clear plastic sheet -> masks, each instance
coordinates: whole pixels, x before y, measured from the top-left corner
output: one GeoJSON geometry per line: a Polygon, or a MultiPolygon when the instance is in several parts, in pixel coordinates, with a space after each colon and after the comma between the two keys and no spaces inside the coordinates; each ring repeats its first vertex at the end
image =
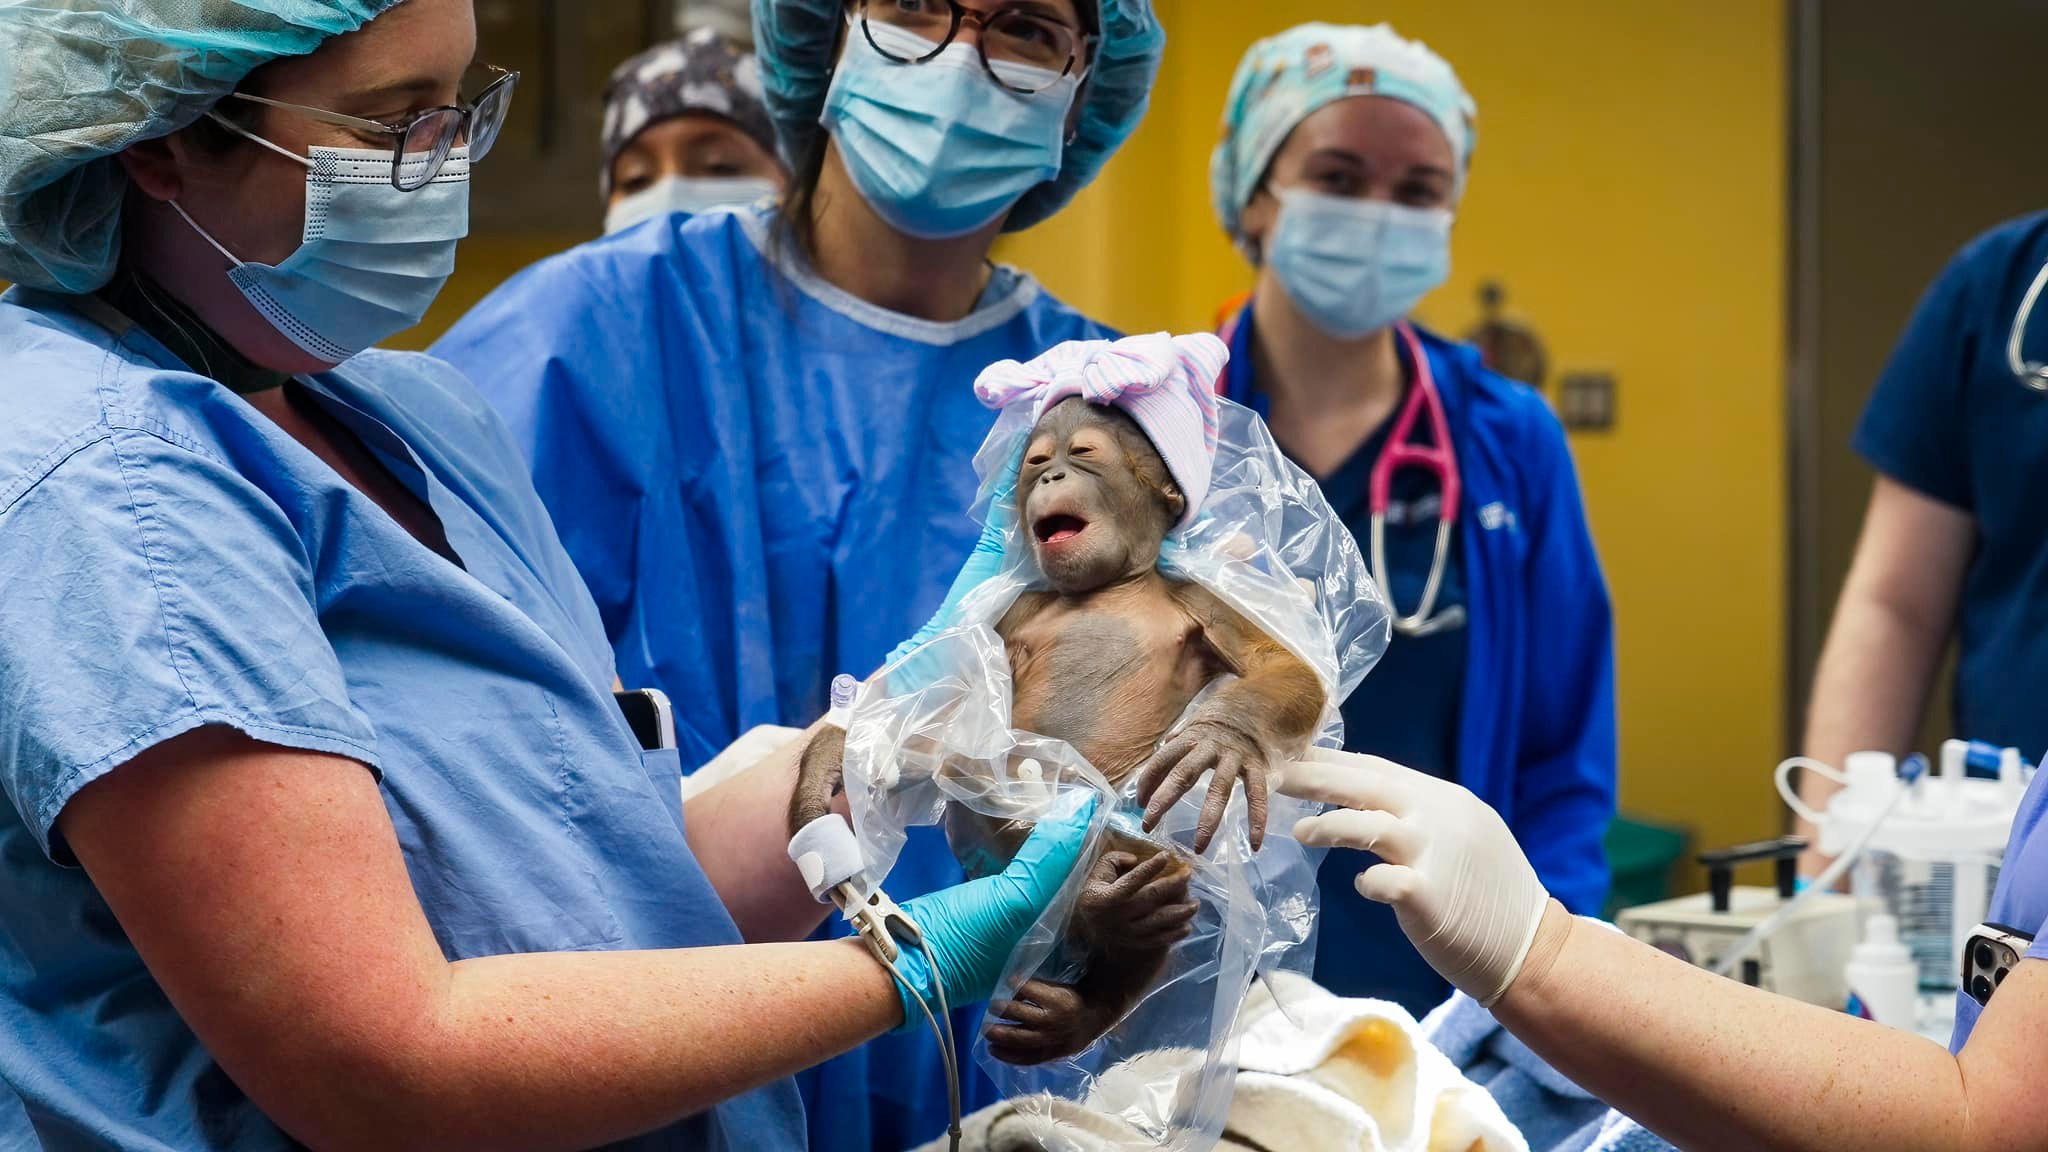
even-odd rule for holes
{"type": "MultiPolygon", "coordinates": [[[[1223,1130],[1235,1068],[1230,1030],[1257,973],[1311,967],[1319,853],[1294,841],[1288,832],[1312,807],[1277,795],[1271,797],[1264,848],[1250,852],[1243,788],[1236,789],[1210,852],[1197,858],[1190,849],[1207,781],[1192,789],[1152,832],[1140,830],[1132,777],[1121,793],[1066,742],[1011,729],[1011,669],[995,624],[1020,593],[1042,583],[1021,528],[1011,528],[1004,571],[965,599],[957,625],[882,670],[860,687],[851,710],[844,766],[846,788],[870,878],[887,876],[911,826],[943,823],[970,876],[999,868],[973,830],[1006,821],[1028,822],[1074,810],[1091,794],[1100,797],[1083,862],[1014,952],[995,998],[998,1004],[1029,978],[1065,981],[1079,962],[1063,933],[1091,862],[1112,834],[1169,846],[1192,867],[1191,893],[1201,906],[1191,935],[1172,949],[1162,974],[1135,1008],[1094,1045],[1077,1056],[1027,1068],[1003,1064],[978,1036],[974,1055],[1009,1098],[1043,1093],[1080,1103],[1105,1071],[1152,1065],[1161,1070],[1137,1092],[1123,1091],[1120,1118],[1163,1148],[1207,1149],[1223,1130]],[[1134,1061],[1164,1049],[1197,1050],[1201,1061],[1134,1061]]],[[[1335,747],[1343,741],[1339,706],[1385,650],[1391,618],[1352,537],[1309,477],[1281,455],[1262,422],[1245,408],[1220,400],[1220,436],[1210,492],[1195,522],[1166,541],[1160,564],[1168,577],[1203,584],[1312,668],[1324,687],[1325,709],[1316,743],[1335,747]]],[[[986,523],[1000,467],[1011,466],[1031,429],[1027,405],[1005,410],[975,460],[983,482],[975,516],[986,523]]],[[[1213,682],[1183,713],[1181,724],[1217,686],[1213,682]]]]}

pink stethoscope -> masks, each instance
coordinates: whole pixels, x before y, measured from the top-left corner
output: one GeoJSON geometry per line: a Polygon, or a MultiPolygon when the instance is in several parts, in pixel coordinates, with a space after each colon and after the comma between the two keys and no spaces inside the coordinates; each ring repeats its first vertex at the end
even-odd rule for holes
{"type": "Polygon", "coordinates": [[[1444,409],[1425,351],[1413,327],[1403,320],[1394,326],[1416,371],[1413,384],[1369,477],[1370,557],[1372,576],[1387,598],[1395,630],[1415,638],[1464,625],[1465,608],[1456,604],[1440,614],[1431,615],[1440,591],[1461,496],[1461,479],[1444,409]],[[1433,558],[1416,612],[1403,616],[1394,602],[1392,587],[1386,575],[1385,522],[1390,503],[1393,474],[1403,467],[1419,467],[1436,475],[1442,493],[1433,558]],[[1427,444],[1412,442],[1417,422],[1427,414],[1432,440],[1427,444]]]}

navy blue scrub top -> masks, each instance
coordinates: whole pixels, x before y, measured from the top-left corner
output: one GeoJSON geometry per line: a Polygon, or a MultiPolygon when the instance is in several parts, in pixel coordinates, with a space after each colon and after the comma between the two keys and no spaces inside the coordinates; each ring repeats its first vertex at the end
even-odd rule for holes
{"type": "MultiPolygon", "coordinates": [[[[1954,735],[2022,748],[2031,759],[2048,751],[2048,708],[2042,707],[2040,687],[2048,682],[2048,396],[2026,389],[2009,370],[2004,350],[2016,310],[2037,271],[2048,258],[2048,213],[2003,223],[1961,249],[1922,299],[1874,391],[1852,443],[1882,475],[1969,514],[1976,523],[1978,543],[1966,573],[1958,608],[1960,655],[1954,694],[1954,735]]],[[[2030,360],[2048,360],[2048,300],[2031,321],[2024,348],[2030,360]]]]}
{"type": "MultiPolygon", "coordinates": [[[[1383,657],[1343,706],[1346,750],[1380,756],[1445,779],[1455,779],[1468,632],[1461,624],[1418,638],[1395,631],[1383,657]]],[[[1449,986],[1417,953],[1400,929],[1390,907],[1365,900],[1353,887],[1354,878],[1378,858],[1356,850],[1332,849],[1318,873],[1322,904],[1315,980],[1340,995],[1393,1000],[1420,1017],[1449,996],[1449,986]],[[1359,955],[1359,941],[1371,942],[1371,955],[1359,955]]],[[[1435,549],[1442,492],[1437,477],[1422,468],[1404,467],[1394,474],[1386,527],[1387,581],[1396,612],[1413,613],[1419,605],[1435,549]]],[[[1329,476],[1316,478],[1325,495],[1370,561],[1370,478],[1398,416],[1399,407],[1329,476]]],[[[1270,402],[1253,377],[1251,310],[1246,309],[1234,338],[1224,394],[1266,416],[1270,402]]],[[[1460,533],[1453,532],[1434,615],[1467,603],[1460,533]]],[[[1403,347],[1402,362],[1412,383],[1415,369],[1403,347]]]]}

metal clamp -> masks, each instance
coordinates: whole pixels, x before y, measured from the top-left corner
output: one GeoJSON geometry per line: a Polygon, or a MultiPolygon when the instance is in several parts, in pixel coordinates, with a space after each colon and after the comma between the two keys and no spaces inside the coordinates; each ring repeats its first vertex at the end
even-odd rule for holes
{"type": "Polygon", "coordinates": [[[922,951],[925,940],[920,929],[912,918],[884,892],[877,889],[864,899],[851,882],[839,884],[833,891],[833,897],[847,921],[853,925],[869,949],[882,964],[893,967],[901,953],[897,942],[922,951]]]}

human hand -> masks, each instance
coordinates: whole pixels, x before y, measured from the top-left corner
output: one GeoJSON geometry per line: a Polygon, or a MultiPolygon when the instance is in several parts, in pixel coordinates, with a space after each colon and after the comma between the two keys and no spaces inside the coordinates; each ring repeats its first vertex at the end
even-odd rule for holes
{"type": "Polygon", "coordinates": [[[1404,933],[1437,972],[1488,1007],[1502,995],[1518,976],[1550,899],[1500,815],[1466,789],[1379,758],[1319,748],[1284,768],[1276,788],[1286,796],[1344,806],[1297,822],[1293,835],[1303,844],[1352,848],[1374,853],[1383,861],[1357,876],[1356,889],[1368,899],[1393,906],[1404,933]]]}
{"type": "Polygon", "coordinates": [[[1233,786],[1241,779],[1246,788],[1250,845],[1255,852],[1262,845],[1267,815],[1267,755],[1259,741],[1233,724],[1197,718],[1174,735],[1140,768],[1136,799],[1146,806],[1142,826],[1149,831],[1208,771],[1212,776],[1192,845],[1197,854],[1206,851],[1225,812],[1233,786]]]}
{"type": "MultiPolygon", "coordinates": [[[[991,994],[1011,953],[1065,882],[1084,845],[1096,803],[1091,797],[1075,815],[1039,822],[1003,872],[909,900],[903,909],[920,928],[935,964],[928,964],[919,949],[903,948],[898,967],[935,1012],[941,987],[948,1003],[956,1006],[985,1000],[991,994]]],[[[905,1012],[904,1029],[922,1025],[922,1015],[899,985],[905,1012]]]]}

